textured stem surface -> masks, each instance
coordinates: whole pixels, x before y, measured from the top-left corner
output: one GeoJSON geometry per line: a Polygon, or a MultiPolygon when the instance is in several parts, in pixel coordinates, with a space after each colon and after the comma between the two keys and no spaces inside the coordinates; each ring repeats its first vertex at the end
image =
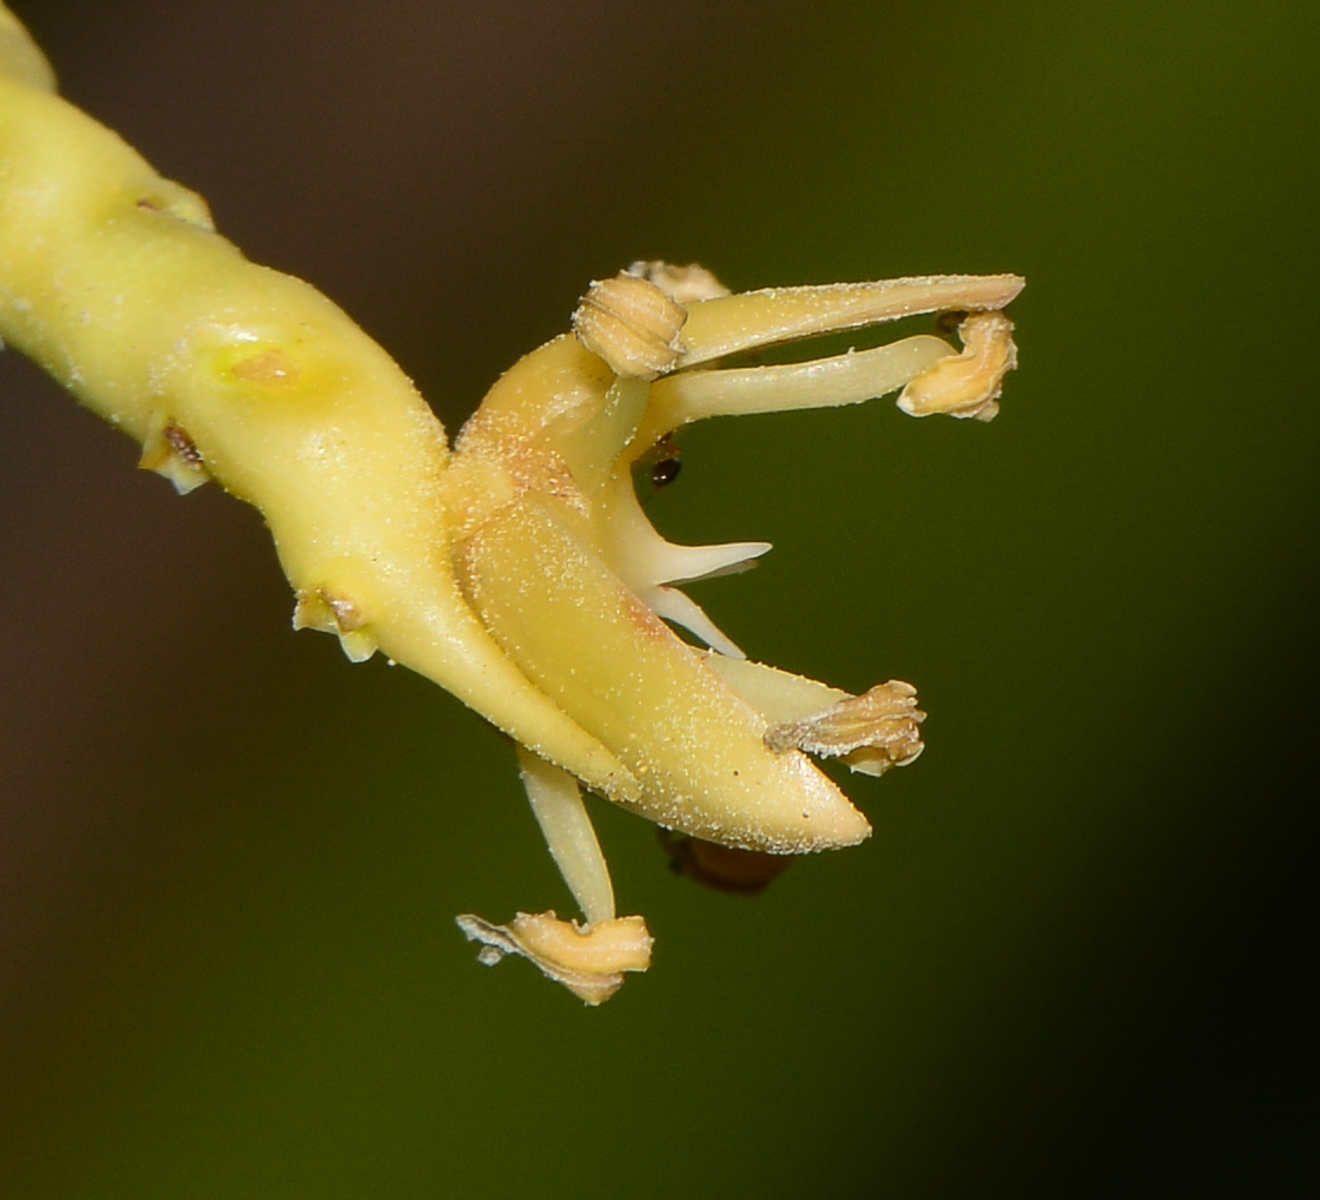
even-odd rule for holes
{"type": "Polygon", "coordinates": [[[300,280],[251,263],[213,228],[203,200],[159,175],[123,140],[51,92],[41,56],[6,9],[0,12],[0,127],[0,335],[39,363],[87,405],[144,445],[144,460],[185,489],[210,477],[260,510],[270,525],[283,568],[300,597],[321,597],[332,613],[351,613],[353,658],[373,646],[445,687],[523,743],[612,797],[635,795],[636,783],[614,757],[534,687],[480,625],[458,589],[449,556],[449,525],[441,481],[451,455],[443,429],[402,371],[337,306],[300,280]]]}

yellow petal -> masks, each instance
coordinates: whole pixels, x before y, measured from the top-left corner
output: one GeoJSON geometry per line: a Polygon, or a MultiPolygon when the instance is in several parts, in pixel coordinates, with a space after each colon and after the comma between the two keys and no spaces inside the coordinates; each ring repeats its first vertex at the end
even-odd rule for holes
{"type": "Polygon", "coordinates": [[[640,784],[640,794],[625,805],[668,827],[724,844],[779,853],[799,853],[853,844],[869,836],[869,823],[800,751],[773,752],[764,744],[767,718],[740,698],[597,558],[544,501],[528,498],[488,523],[464,546],[462,565],[467,593],[480,616],[512,660],[576,722],[618,757],[640,784]]]}

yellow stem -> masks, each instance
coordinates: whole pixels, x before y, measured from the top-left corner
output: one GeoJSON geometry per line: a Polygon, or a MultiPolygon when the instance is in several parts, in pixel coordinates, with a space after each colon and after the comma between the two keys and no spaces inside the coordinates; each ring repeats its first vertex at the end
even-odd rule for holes
{"type": "Polygon", "coordinates": [[[637,784],[616,758],[532,685],[475,618],[457,586],[448,553],[450,524],[440,480],[451,454],[443,428],[398,366],[336,306],[305,282],[249,262],[215,231],[201,197],[162,177],[119,137],[55,95],[43,59],[6,8],[0,7],[0,217],[0,335],[36,361],[91,408],[144,445],[144,460],[185,487],[208,476],[264,513],[285,571],[300,597],[326,597],[333,611],[354,612],[352,656],[373,645],[451,691],[538,754],[613,797],[631,798],[637,784]]]}

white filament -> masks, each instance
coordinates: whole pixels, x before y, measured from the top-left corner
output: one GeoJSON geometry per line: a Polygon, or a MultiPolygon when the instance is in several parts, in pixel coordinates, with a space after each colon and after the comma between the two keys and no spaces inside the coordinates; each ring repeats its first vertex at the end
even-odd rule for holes
{"type": "Polygon", "coordinates": [[[520,746],[518,750],[520,773],[532,809],[553,858],[589,925],[615,919],[615,901],[608,868],[575,777],[520,746]]]}

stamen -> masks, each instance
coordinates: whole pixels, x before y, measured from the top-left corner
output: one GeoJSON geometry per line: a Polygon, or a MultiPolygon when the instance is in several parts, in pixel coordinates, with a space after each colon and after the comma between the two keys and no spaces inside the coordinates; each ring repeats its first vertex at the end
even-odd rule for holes
{"type": "Polygon", "coordinates": [[[988,423],[1000,410],[997,402],[1005,374],[1016,365],[1016,349],[1012,339],[1013,323],[1003,312],[972,313],[958,329],[965,348],[959,356],[939,363],[907,385],[897,403],[910,416],[923,416],[941,413],[961,418],[974,418],[988,423]]]}
{"type": "Polygon", "coordinates": [[[660,287],[646,279],[624,272],[612,279],[593,282],[572,317],[573,329],[584,346],[604,360],[619,377],[649,380],[674,368],[684,353],[678,334],[687,317],[687,311],[660,287]]]}
{"type": "Polygon", "coordinates": [[[521,776],[530,804],[556,864],[590,926],[613,920],[615,916],[615,901],[608,868],[575,778],[519,745],[518,756],[521,776]]]}
{"type": "Polygon", "coordinates": [[[997,310],[1008,304],[1021,290],[1025,281],[1016,275],[911,277],[889,281],[771,289],[737,294],[688,305],[688,322],[683,326],[684,367],[751,349],[885,322],[916,314],[954,310],[997,310]]]}
{"type": "Polygon", "coordinates": [[[916,689],[904,682],[893,680],[872,688],[862,695],[846,699],[811,717],[776,724],[766,732],[764,739],[769,748],[778,752],[797,749],[822,757],[840,757],[856,770],[875,775],[882,774],[891,767],[907,765],[916,759],[924,748],[918,728],[926,714],[916,707],[916,689]]]}
{"type": "Polygon", "coordinates": [[[957,353],[943,340],[930,335],[918,335],[876,348],[802,363],[754,368],[683,371],[652,384],[646,417],[633,445],[645,449],[660,435],[705,417],[759,413],[846,405],[864,402],[905,386],[944,359],[955,358],[957,353]]]}
{"type": "Polygon", "coordinates": [[[917,759],[924,747],[918,730],[926,715],[916,707],[916,690],[903,681],[889,681],[857,696],[801,676],[762,664],[707,655],[705,661],[736,693],[763,713],[771,725],[763,737],[768,747],[779,753],[796,748],[821,757],[838,757],[854,771],[878,776],[895,766],[904,766],[917,759]]]}

